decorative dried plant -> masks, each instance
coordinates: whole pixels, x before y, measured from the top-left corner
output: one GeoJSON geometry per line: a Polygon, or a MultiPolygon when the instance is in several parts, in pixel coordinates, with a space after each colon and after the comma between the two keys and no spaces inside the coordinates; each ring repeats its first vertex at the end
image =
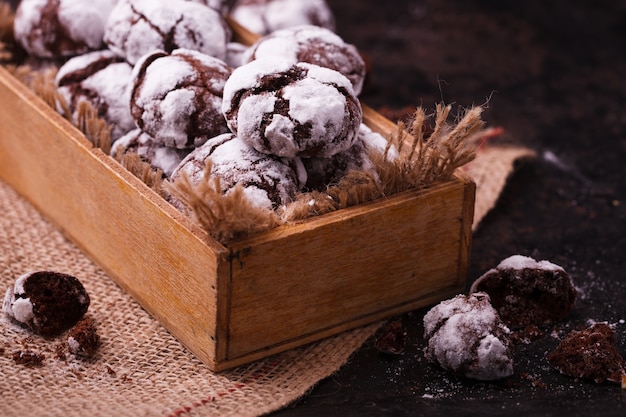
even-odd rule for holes
{"type": "Polygon", "coordinates": [[[221,186],[220,177],[211,174],[212,164],[209,159],[204,169],[203,180],[196,184],[184,173],[173,182],[165,182],[164,187],[171,195],[189,209],[192,218],[199,224],[215,239],[220,242],[225,243],[235,238],[247,236],[274,228],[283,223],[273,210],[253,205],[247,198],[241,185],[236,186],[225,193],[221,186]]]}
{"type": "Polygon", "coordinates": [[[138,154],[130,153],[120,154],[116,159],[124,168],[130,172],[158,194],[165,199],[168,195],[164,188],[163,174],[162,170],[153,168],[150,164],[142,160],[138,154]]]}
{"type": "Polygon", "coordinates": [[[408,125],[401,121],[397,123],[397,127],[389,139],[389,145],[384,152],[371,155],[377,167],[384,195],[391,195],[409,189],[422,189],[451,179],[457,169],[475,159],[478,142],[486,133],[481,115],[484,108],[476,106],[467,111],[456,124],[449,124],[448,119],[452,107],[438,104],[433,115],[427,115],[422,107],[418,107],[408,125]],[[396,147],[400,156],[396,159],[388,157],[391,144],[396,147]],[[434,125],[430,133],[426,123],[434,116],[434,125]]]}

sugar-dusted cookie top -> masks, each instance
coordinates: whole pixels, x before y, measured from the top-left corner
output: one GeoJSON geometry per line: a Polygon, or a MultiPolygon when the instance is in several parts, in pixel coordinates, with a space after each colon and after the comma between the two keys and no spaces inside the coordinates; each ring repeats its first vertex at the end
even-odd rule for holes
{"type": "Polygon", "coordinates": [[[259,152],[287,157],[305,157],[330,156],[347,149],[355,142],[362,119],[362,109],[349,80],[337,71],[306,63],[296,63],[273,58],[255,60],[235,69],[225,85],[222,109],[231,130],[259,152]]]}

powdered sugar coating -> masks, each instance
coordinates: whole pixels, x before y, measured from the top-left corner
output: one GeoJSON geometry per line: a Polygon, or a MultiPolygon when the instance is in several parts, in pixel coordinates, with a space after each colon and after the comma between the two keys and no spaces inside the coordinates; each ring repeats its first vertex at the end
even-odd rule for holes
{"type": "Polygon", "coordinates": [[[118,4],[111,13],[105,28],[104,40],[111,50],[125,57],[129,63],[134,64],[143,56],[155,50],[170,52],[179,48],[185,48],[195,50],[220,59],[225,59],[226,45],[230,40],[232,34],[221,12],[196,2],[180,0],[119,0],[118,4]]]}
{"type": "Polygon", "coordinates": [[[197,3],[202,4],[220,12],[221,13],[225,15],[228,13],[228,9],[229,9],[227,0],[187,0],[185,1],[189,1],[197,3]]]}
{"type": "Polygon", "coordinates": [[[322,27],[335,31],[335,17],[325,0],[237,0],[231,10],[231,16],[244,27],[253,32],[262,35],[278,30],[294,26],[308,24],[322,27]]]}
{"type": "Polygon", "coordinates": [[[58,90],[63,96],[70,107],[71,111],[75,113],[81,101],[89,102],[97,111],[98,116],[106,120],[111,127],[111,139],[114,141],[136,127],[130,112],[129,99],[129,87],[131,83],[131,77],[132,67],[120,57],[107,50],[88,52],[72,58],[59,68],[55,80],[58,90]]]}
{"type": "Polygon", "coordinates": [[[154,138],[140,129],[135,129],[126,134],[114,143],[111,149],[111,156],[118,158],[122,155],[131,153],[137,155],[145,162],[149,164],[156,169],[160,169],[165,177],[170,177],[173,171],[180,163],[191,151],[191,149],[180,149],[164,146],[160,143],[154,140],[154,138]]]}
{"type": "Polygon", "coordinates": [[[515,270],[528,269],[539,269],[549,271],[556,271],[558,270],[563,271],[562,267],[551,262],[546,260],[538,261],[530,257],[525,256],[521,255],[513,255],[501,261],[499,265],[495,268],[498,270],[515,269],[515,270]]]}
{"type": "Polygon", "coordinates": [[[256,59],[272,57],[279,57],[294,62],[305,62],[336,70],[344,75],[351,81],[355,94],[359,95],[361,93],[366,73],[365,63],[355,46],[346,42],[331,30],[313,25],[300,25],[272,32],[257,40],[244,54],[243,61],[248,62],[256,59]]]}
{"type": "Polygon", "coordinates": [[[306,180],[303,167],[299,158],[286,159],[260,153],[246,144],[242,140],[229,132],[211,139],[188,155],[173,172],[171,178],[173,182],[185,172],[195,184],[204,180],[204,170],[209,158],[212,163],[212,174],[219,177],[223,191],[227,192],[238,184],[243,185],[245,194],[253,205],[272,209],[291,202],[306,180]]]}
{"type": "Polygon", "coordinates": [[[19,44],[32,56],[43,58],[63,57],[76,55],[102,48],[105,24],[117,0],[22,0],[17,7],[14,22],[14,35],[19,44]]]}
{"type": "Polygon", "coordinates": [[[356,139],[362,118],[362,111],[359,100],[354,94],[349,80],[337,71],[305,63],[295,63],[270,58],[256,60],[235,69],[225,85],[222,109],[231,130],[259,152],[286,157],[328,157],[350,148],[356,139]]]}
{"type": "Polygon", "coordinates": [[[158,51],[143,56],[133,69],[133,83],[130,102],[131,113],[138,127],[153,137],[156,142],[164,146],[179,148],[192,148],[200,145],[210,138],[229,131],[222,113],[222,98],[224,86],[231,73],[231,68],[221,60],[193,50],[178,49],[169,54],[158,51]]]}
{"type": "Polygon", "coordinates": [[[427,359],[437,363],[446,370],[471,378],[481,380],[492,380],[504,378],[513,374],[513,362],[508,335],[510,331],[500,319],[495,309],[491,306],[489,296],[484,293],[475,293],[468,296],[460,295],[448,300],[443,301],[431,309],[424,317],[424,335],[427,345],[424,352],[427,359]]]}

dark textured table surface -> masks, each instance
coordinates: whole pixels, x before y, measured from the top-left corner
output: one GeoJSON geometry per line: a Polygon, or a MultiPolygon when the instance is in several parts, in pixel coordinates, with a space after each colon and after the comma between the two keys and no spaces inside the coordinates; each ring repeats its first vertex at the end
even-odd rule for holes
{"type": "Polygon", "coordinates": [[[558,263],[570,273],[579,291],[575,311],[562,323],[543,329],[544,335],[531,343],[516,345],[514,376],[500,382],[486,383],[457,378],[426,362],[423,356],[422,319],[426,310],[415,311],[399,318],[407,333],[404,355],[381,354],[371,339],[337,374],[325,380],[295,405],[278,412],[274,416],[400,416],[441,415],[626,416],[626,391],[615,384],[598,384],[561,375],[546,363],[545,354],[555,348],[562,335],[595,321],[606,321],[616,329],[618,348],[626,354],[626,168],[626,1],[535,1],[525,2],[440,0],[390,1],[337,0],[329,2],[336,16],[338,34],[364,52],[370,64],[370,76],[361,100],[373,107],[397,110],[417,104],[431,109],[438,101],[465,108],[475,104],[488,104],[484,116],[490,126],[502,126],[506,131],[499,140],[521,144],[536,150],[539,158],[518,165],[494,210],[488,214],[474,235],[468,284],[508,255],[521,254],[558,263]]]}

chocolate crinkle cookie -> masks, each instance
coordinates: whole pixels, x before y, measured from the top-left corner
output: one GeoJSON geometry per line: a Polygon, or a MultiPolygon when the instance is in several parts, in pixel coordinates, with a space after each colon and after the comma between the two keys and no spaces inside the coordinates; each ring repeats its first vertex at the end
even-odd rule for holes
{"type": "Polygon", "coordinates": [[[130,63],[134,65],[142,56],[156,50],[171,52],[176,49],[183,48],[195,50],[220,59],[225,58],[227,44],[231,39],[232,33],[221,12],[198,2],[179,0],[119,0],[116,6],[112,11],[105,27],[104,40],[110,49],[122,56],[130,63]]]}
{"type": "Polygon", "coordinates": [[[78,55],[89,51],[101,49],[104,45],[103,40],[106,21],[118,0],[21,0],[16,10],[14,25],[14,33],[16,41],[20,44],[29,55],[41,58],[54,58],[78,55]]]}
{"type": "Polygon", "coordinates": [[[616,346],[616,339],[614,330],[607,323],[596,323],[585,329],[578,331],[573,331],[564,337],[555,350],[548,354],[546,358],[549,364],[564,375],[592,380],[598,383],[607,381],[619,384],[626,373],[626,362],[616,346]]]}
{"type": "Polygon", "coordinates": [[[133,118],[140,129],[153,137],[154,141],[164,146],[182,149],[196,147],[213,137],[229,131],[222,110],[222,99],[224,86],[232,71],[230,67],[222,60],[199,52],[187,49],[177,49],[170,53],[156,51],[143,56],[135,66],[132,73],[133,83],[130,98],[130,110],[133,118]]]}
{"type": "Polygon", "coordinates": [[[510,331],[499,317],[497,312],[492,306],[488,295],[484,293],[475,293],[468,296],[460,295],[442,302],[430,309],[424,317],[424,336],[426,343],[424,352],[426,358],[452,373],[479,380],[495,380],[507,377],[513,374],[513,361],[509,338],[510,331]]]}
{"type": "Polygon", "coordinates": [[[330,8],[325,0],[236,0],[231,10],[231,16],[244,27],[252,32],[263,35],[289,27],[308,24],[326,28],[335,31],[335,18],[330,8]]]}
{"type": "Polygon", "coordinates": [[[111,138],[113,142],[136,127],[129,108],[129,87],[131,82],[132,66],[121,57],[108,50],[101,50],[87,53],[72,58],[60,67],[55,78],[55,83],[59,92],[64,98],[75,118],[80,102],[87,102],[97,111],[97,115],[106,121],[111,127],[111,138]]]}
{"type": "MultiPolygon", "coordinates": [[[[371,130],[367,125],[363,124],[360,127],[357,139],[351,148],[338,153],[330,157],[301,158],[307,173],[307,181],[306,188],[310,190],[324,191],[327,186],[338,182],[351,171],[356,171],[369,173],[375,181],[379,180],[378,174],[375,166],[371,158],[372,152],[384,153],[388,145],[387,140],[380,134],[371,130]]],[[[398,157],[397,149],[391,146],[387,153],[387,159],[392,160],[398,157]]]]}
{"type": "MultiPolygon", "coordinates": [[[[227,133],[211,139],[201,146],[193,150],[172,173],[171,182],[175,181],[185,172],[194,184],[204,181],[204,170],[209,158],[212,164],[211,174],[219,178],[222,191],[226,193],[238,184],[243,186],[245,195],[252,205],[273,209],[292,201],[306,181],[306,174],[299,158],[281,158],[259,152],[231,133],[227,133]]],[[[174,206],[180,208],[180,205],[173,201],[174,206]]]]}
{"type": "Polygon", "coordinates": [[[362,108],[349,80],[337,71],[307,63],[297,63],[271,58],[253,60],[235,69],[225,85],[222,109],[231,131],[259,152],[285,157],[328,157],[350,148],[356,140],[362,119],[362,108]]]}
{"type": "Polygon", "coordinates": [[[348,78],[352,84],[354,92],[357,96],[361,93],[366,73],[366,66],[364,61],[356,47],[346,42],[331,30],[311,25],[301,25],[272,32],[261,38],[248,48],[243,57],[243,62],[249,62],[253,60],[271,57],[285,59],[294,62],[305,62],[336,70],[348,78]]]}
{"type": "Polygon", "coordinates": [[[571,278],[562,267],[548,261],[537,261],[529,257],[518,255],[514,255],[505,259],[496,267],[488,271],[473,283],[470,292],[476,292],[480,291],[489,294],[492,303],[507,326],[513,330],[522,329],[530,325],[538,326],[559,321],[565,318],[574,307],[577,293],[571,278]]]}
{"type": "Polygon", "coordinates": [[[87,312],[90,302],[89,296],[82,284],[76,277],[58,272],[48,271],[39,271],[27,273],[19,277],[13,286],[7,289],[3,305],[3,312],[15,321],[28,328],[35,333],[44,336],[54,336],[74,326],[87,312]]]}
{"type": "Polygon", "coordinates": [[[160,169],[165,178],[169,178],[174,170],[180,163],[193,149],[181,149],[165,146],[148,134],[137,128],[131,131],[117,140],[111,148],[110,155],[119,160],[124,154],[136,154],[143,161],[147,163],[154,169],[160,169]]]}

